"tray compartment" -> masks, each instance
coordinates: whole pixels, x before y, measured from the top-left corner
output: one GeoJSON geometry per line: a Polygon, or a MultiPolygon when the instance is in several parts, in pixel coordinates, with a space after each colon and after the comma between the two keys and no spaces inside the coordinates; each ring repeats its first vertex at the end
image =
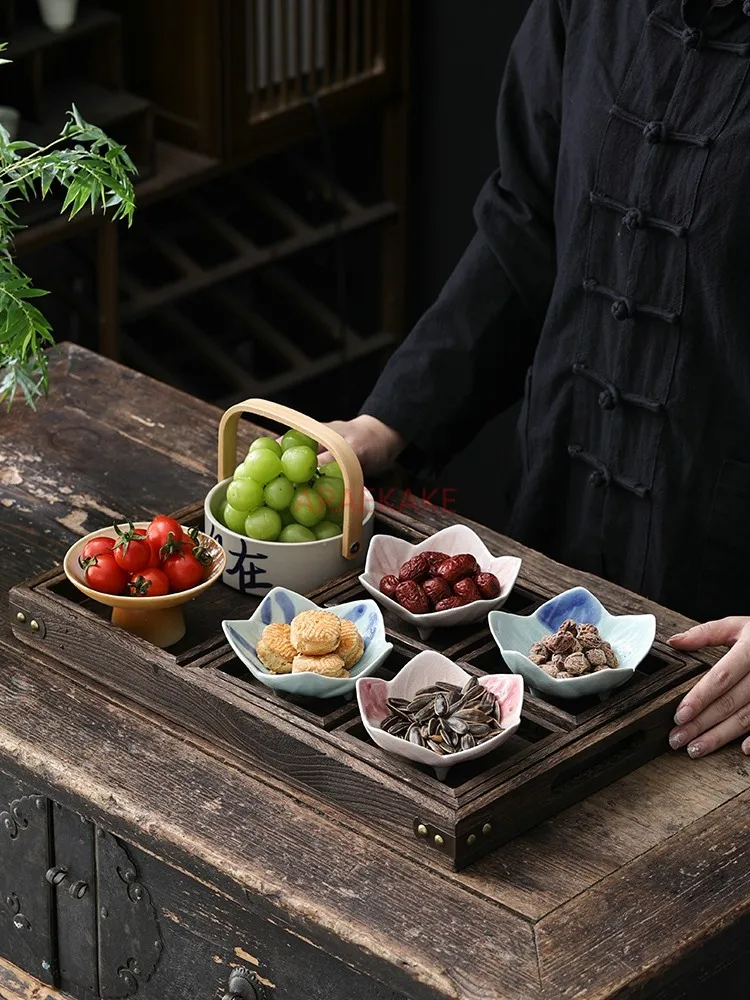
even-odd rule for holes
{"type": "MultiPolygon", "coordinates": [[[[284,710],[291,710],[312,725],[325,730],[330,730],[354,717],[360,718],[355,698],[316,699],[280,694],[259,682],[230,650],[229,654],[211,661],[207,669],[231,678],[237,690],[284,710]]],[[[394,650],[375,676],[390,680],[413,655],[404,647],[394,646],[394,650]]]]}

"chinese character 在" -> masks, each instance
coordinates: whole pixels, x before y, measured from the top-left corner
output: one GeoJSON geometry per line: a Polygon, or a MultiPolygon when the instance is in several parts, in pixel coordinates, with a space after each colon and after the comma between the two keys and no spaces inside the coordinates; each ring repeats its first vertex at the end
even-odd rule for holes
{"type": "MultiPolygon", "coordinates": [[[[243,538],[240,543],[240,551],[227,550],[228,559],[234,559],[232,565],[228,563],[225,571],[227,575],[238,577],[238,589],[243,593],[253,589],[272,589],[272,583],[258,580],[258,576],[264,576],[268,572],[260,566],[255,565],[255,561],[260,561],[269,558],[265,554],[248,552],[247,543],[243,538]]],[[[212,531],[212,536],[219,545],[223,545],[221,535],[212,531]]]]}

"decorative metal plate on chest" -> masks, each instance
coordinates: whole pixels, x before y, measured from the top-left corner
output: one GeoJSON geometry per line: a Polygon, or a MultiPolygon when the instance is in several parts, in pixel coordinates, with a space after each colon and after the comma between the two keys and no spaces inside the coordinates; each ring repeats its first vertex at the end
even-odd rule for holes
{"type": "Polygon", "coordinates": [[[110,834],[98,828],[96,836],[96,847],[98,876],[100,997],[104,999],[134,995],[150,979],[158,965],[163,949],[156,911],[147,888],[140,880],[136,866],[122,843],[110,834]]]}
{"type": "MultiPolygon", "coordinates": [[[[37,826],[46,823],[46,800],[40,795],[31,795],[14,800],[10,803],[7,810],[0,812],[0,835],[9,837],[11,841],[21,840],[20,847],[14,858],[22,864],[31,864],[36,860],[37,844],[34,837],[22,838],[21,834],[34,824],[36,814],[38,815],[37,826]]],[[[32,928],[21,899],[9,884],[1,886],[2,896],[0,901],[11,916],[13,929],[20,932],[30,932],[32,928]]],[[[10,878],[14,866],[8,862],[6,875],[10,878]]]]}

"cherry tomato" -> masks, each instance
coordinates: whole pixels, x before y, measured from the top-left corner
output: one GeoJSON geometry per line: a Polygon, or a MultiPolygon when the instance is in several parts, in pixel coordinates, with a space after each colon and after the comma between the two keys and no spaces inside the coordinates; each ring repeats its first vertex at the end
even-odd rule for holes
{"type": "Polygon", "coordinates": [[[169,553],[161,553],[162,548],[169,544],[170,540],[176,543],[182,542],[184,535],[182,528],[178,522],[173,518],[161,514],[155,516],[148,527],[146,533],[152,548],[154,558],[151,565],[157,565],[169,553]]]}
{"type": "Polygon", "coordinates": [[[204,567],[191,551],[175,552],[167,557],[163,565],[164,570],[168,577],[172,591],[184,591],[196,586],[202,582],[204,577],[204,567]]]}
{"type": "Polygon", "coordinates": [[[114,545],[114,557],[121,568],[129,575],[144,569],[150,564],[152,555],[151,546],[145,534],[136,530],[131,523],[127,531],[123,531],[115,525],[118,537],[114,545]]]}
{"type": "Polygon", "coordinates": [[[128,592],[130,596],[143,597],[154,597],[163,596],[169,593],[170,583],[165,572],[157,568],[150,567],[132,575],[128,583],[128,592]]]}
{"type": "Polygon", "coordinates": [[[128,581],[128,575],[118,564],[114,556],[109,551],[96,554],[85,560],[79,560],[84,572],[86,584],[99,592],[116,595],[123,593],[128,581]]]}
{"type": "Polygon", "coordinates": [[[115,541],[112,537],[98,536],[89,541],[84,547],[81,558],[85,560],[100,553],[107,552],[112,552],[115,541]]]}

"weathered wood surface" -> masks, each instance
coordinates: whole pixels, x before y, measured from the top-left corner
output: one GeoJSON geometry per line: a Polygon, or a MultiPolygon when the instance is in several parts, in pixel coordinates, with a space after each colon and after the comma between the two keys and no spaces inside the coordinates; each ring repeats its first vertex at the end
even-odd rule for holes
{"type": "MultiPolygon", "coordinates": [[[[214,751],[169,726],[156,727],[146,714],[117,704],[52,672],[11,637],[4,603],[0,615],[0,762],[151,854],[185,869],[210,887],[287,924],[333,955],[409,996],[502,1000],[564,997],[672,1000],[710,995],[747,996],[747,971],[729,968],[720,994],[698,974],[747,954],[750,913],[750,859],[745,845],[750,817],[750,770],[737,745],[699,762],[668,753],[511,843],[464,873],[449,875],[391,851],[334,815],[323,819],[301,793],[291,798],[282,783],[265,774],[241,775],[220,761],[214,751]]],[[[143,517],[199,499],[213,483],[218,411],[75,347],[64,347],[52,369],[52,396],[35,416],[19,406],[0,418],[0,586],[4,590],[54,564],[76,536],[122,516],[143,517]]],[[[550,594],[566,587],[566,569],[525,551],[524,579],[545,577],[550,594]]],[[[36,987],[27,980],[0,967],[0,994],[28,999],[36,987]]],[[[663,633],[683,627],[681,616],[657,609],[663,633]]],[[[423,508],[420,519],[442,527],[446,515],[423,508]]],[[[622,607],[635,599],[618,590],[622,607]]],[[[42,988],[34,1000],[55,996],[42,988]]]]}
{"type": "Polygon", "coordinates": [[[530,1000],[538,994],[537,960],[531,925],[460,886],[434,877],[417,864],[374,848],[371,842],[306,809],[289,796],[233,770],[135,714],[129,715],[50,671],[24,651],[8,652],[0,679],[0,702],[10,709],[0,720],[0,752],[12,755],[23,780],[72,809],[85,812],[94,822],[214,887],[216,891],[263,912],[266,919],[295,918],[299,931],[333,955],[416,997],[446,996],[480,1000],[530,1000]]]}
{"type": "Polygon", "coordinates": [[[29,975],[6,961],[0,957],[0,999],[5,1000],[66,1000],[63,994],[40,983],[29,975]]]}

